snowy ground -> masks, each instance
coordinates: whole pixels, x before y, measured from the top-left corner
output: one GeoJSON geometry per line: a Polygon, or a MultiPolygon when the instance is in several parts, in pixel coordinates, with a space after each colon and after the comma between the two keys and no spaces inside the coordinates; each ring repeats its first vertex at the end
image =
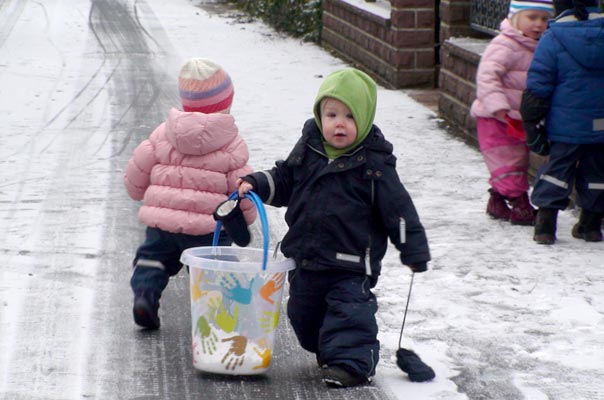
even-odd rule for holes
{"type": "MultiPolygon", "coordinates": [[[[550,247],[532,243],[532,229],[490,220],[484,213],[487,197],[487,173],[479,153],[440,129],[436,115],[401,92],[379,88],[376,123],[394,145],[401,177],[413,198],[428,235],[433,257],[429,272],[416,275],[402,346],[414,349],[438,374],[433,383],[411,384],[393,362],[410,282],[410,272],[400,264],[393,248],[384,261],[384,273],[375,291],[380,303],[379,320],[383,354],[375,383],[400,399],[504,399],[557,400],[604,399],[604,243],[588,244],[569,236],[577,215],[570,209],[559,216],[558,243],[550,247]]],[[[0,252],[5,260],[0,271],[0,398],[7,399],[20,387],[29,387],[31,381],[40,382],[31,398],[76,399],[93,396],[89,376],[82,375],[92,343],[95,298],[100,298],[104,234],[108,223],[127,225],[123,237],[140,235],[142,227],[127,221],[107,221],[106,207],[131,207],[120,194],[121,169],[135,142],[127,137],[117,153],[112,135],[124,128],[114,121],[128,120],[129,104],[114,104],[119,85],[105,87],[122,61],[110,58],[113,50],[108,44],[102,64],[91,49],[95,34],[88,27],[90,6],[106,2],[0,0],[0,118],[3,128],[0,152],[0,252]],[[41,358],[53,366],[47,370],[32,360],[41,358]],[[69,332],[72,323],[81,328],[74,340],[69,332]]],[[[310,117],[313,100],[322,77],[346,65],[318,47],[282,36],[260,23],[217,12],[212,4],[182,0],[133,0],[121,2],[136,18],[149,47],[122,49],[135,55],[153,51],[159,75],[173,84],[174,92],[155,94],[176,102],[176,77],[180,64],[191,55],[217,59],[232,76],[236,93],[232,112],[250,149],[254,169],[269,168],[276,159],[285,157],[296,140],[304,120],[310,117]]],[[[146,122],[132,128],[140,134],[151,130],[168,110],[149,109],[146,122]]],[[[269,209],[272,235],[275,241],[284,233],[283,210],[269,209]]],[[[146,81],[142,71],[139,82],[122,82],[131,89],[146,81]]],[[[143,92],[135,101],[148,102],[148,94],[143,92]]],[[[131,254],[133,247],[120,250],[131,254]]]]}

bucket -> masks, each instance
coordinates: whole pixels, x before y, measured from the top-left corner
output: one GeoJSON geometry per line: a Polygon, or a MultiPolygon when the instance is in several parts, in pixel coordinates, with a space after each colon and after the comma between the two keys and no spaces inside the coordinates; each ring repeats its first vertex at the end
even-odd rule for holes
{"type": "Polygon", "coordinates": [[[268,256],[268,226],[262,202],[253,192],[245,196],[250,198],[257,208],[262,223],[264,244],[263,249],[216,246],[221,226],[219,220],[214,235],[214,247],[196,247],[185,250],[181,256],[181,262],[189,267],[190,274],[193,365],[196,369],[207,372],[234,375],[252,375],[265,373],[270,368],[274,347],[274,337],[280,314],[283,290],[287,272],[295,267],[293,260],[285,258],[281,253],[268,256]]]}

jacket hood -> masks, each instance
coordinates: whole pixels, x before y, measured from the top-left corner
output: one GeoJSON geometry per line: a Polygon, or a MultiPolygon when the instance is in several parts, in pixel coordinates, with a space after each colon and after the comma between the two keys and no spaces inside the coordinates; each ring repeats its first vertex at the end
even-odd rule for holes
{"type": "Polygon", "coordinates": [[[375,115],[377,100],[377,90],[375,81],[365,73],[359,70],[352,68],[347,68],[335,72],[326,77],[319,89],[313,108],[315,119],[320,130],[322,130],[321,126],[320,111],[320,101],[327,97],[335,98],[345,104],[350,110],[354,118],[357,129],[357,137],[351,148],[356,146],[363,141],[372,127],[375,115]]]}
{"type": "Polygon", "coordinates": [[[521,31],[517,30],[512,24],[511,20],[508,17],[501,22],[500,26],[500,30],[501,34],[505,36],[510,38],[522,46],[534,51],[538,43],[538,41],[532,38],[523,35],[521,31]]]}
{"type": "Polygon", "coordinates": [[[231,142],[238,134],[238,130],[233,117],[229,114],[214,113],[208,114],[197,112],[184,112],[172,107],[169,113],[165,126],[166,138],[180,153],[190,155],[203,155],[218,150],[231,142]]]}
{"type": "Polygon", "coordinates": [[[604,14],[590,13],[590,19],[585,21],[579,21],[575,18],[571,16],[564,17],[551,24],[549,29],[555,38],[573,58],[576,62],[587,69],[596,69],[600,70],[604,69],[604,14]]]}

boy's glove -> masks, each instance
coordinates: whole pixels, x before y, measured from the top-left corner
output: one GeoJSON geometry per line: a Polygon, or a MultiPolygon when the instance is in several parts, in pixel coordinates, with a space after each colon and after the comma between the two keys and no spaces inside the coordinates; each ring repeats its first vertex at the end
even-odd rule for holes
{"type": "Polygon", "coordinates": [[[428,267],[427,266],[427,262],[422,262],[424,263],[419,263],[412,265],[408,265],[409,268],[415,273],[419,273],[427,271],[428,267]]]}
{"type": "Polygon", "coordinates": [[[526,133],[526,141],[531,151],[541,155],[545,155],[549,154],[549,143],[545,129],[545,119],[549,111],[550,105],[549,99],[542,98],[532,93],[529,89],[525,89],[523,93],[520,108],[520,112],[522,116],[524,129],[526,133]]]}
{"type": "Polygon", "coordinates": [[[526,141],[528,146],[530,150],[540,155],[545,156],[549,154],[550,150],[550,146],[545,129],[545,122],[546,121],[542,120],[537,123],[533,123],[525,122],[524,126],[526,133],[526,141]]]}

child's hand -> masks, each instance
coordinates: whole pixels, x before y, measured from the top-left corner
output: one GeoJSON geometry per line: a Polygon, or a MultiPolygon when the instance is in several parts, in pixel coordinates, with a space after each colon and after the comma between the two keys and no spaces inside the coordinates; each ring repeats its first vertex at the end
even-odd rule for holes
{"type": "Polygon", "coordinates": [[[245,194],[253,190],[253,186],[248,182],[240,178],[238,178],[236,182],[236,183],[238,187],[238,196],[241,198],[245,196],[245,194]]]}

